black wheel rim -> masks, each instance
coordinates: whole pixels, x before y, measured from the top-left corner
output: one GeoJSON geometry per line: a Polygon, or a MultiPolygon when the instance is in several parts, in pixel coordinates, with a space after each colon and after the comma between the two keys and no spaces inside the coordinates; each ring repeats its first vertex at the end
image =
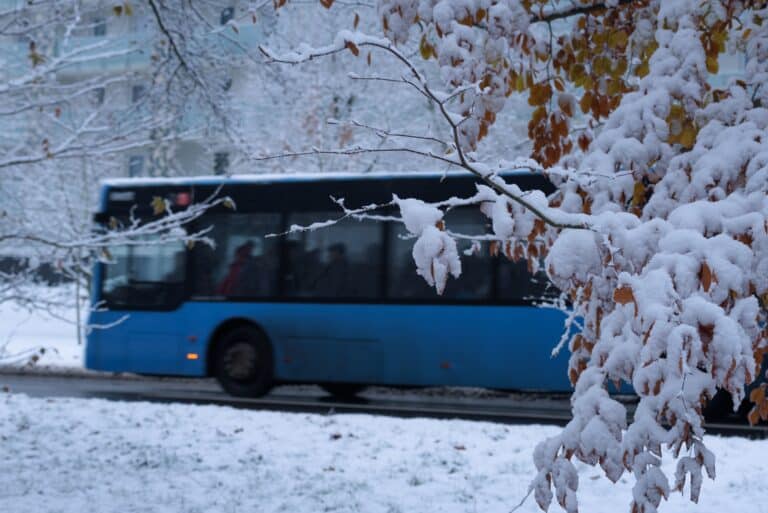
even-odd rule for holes
{"type": "Polygon", "coordinates": [[[224,371],[227,377],[235,381],[251,381],[257,377],[258,371],[259,357],[257,349],[249,342],[242,341],[234,343],[228,347],[223,356],[223,363],[224,371]]]}

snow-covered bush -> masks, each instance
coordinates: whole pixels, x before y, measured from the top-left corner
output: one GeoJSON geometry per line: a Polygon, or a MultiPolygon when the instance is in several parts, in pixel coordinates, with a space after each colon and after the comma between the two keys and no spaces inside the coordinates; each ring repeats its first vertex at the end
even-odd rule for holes
{"type": "MultiPolygon", "coordinates": [[[[291,64],[346,50],[363,57],[373,50],[393,55],[403,64],[403,75],[387,78],[426,97],[443,116],[445,131],[425,141],[421,134],[406,134],[386,149],[425,156],[468,170],[485,181],[475,196],[460,201],[475,204],[490,218],[495,246],[514,259],[526,259],[534,268],[543,256],[549,277],[568,295],[585,328],[569,340],[573,419],[558,436],[541,443],[534,454],[538,473],[531,487],[538,503],[545,511],[554,497],[566,511],[576,512],[578,480],[574,460],[600,466],[613,482],[626,472],[635,476],[631,512],[655,512],[662,499],[689,483],[691,500],[697,501],[704,473],[714,478],[716,460],[703,441],[703,405],[719,388],[728,391],[738,405],[748,384],[755,380],[768,347],[768,87],[768,5],[765,1],[612,0],[607,2],[506,0],[378,0],[383,36],[344,31],[326,48],[307,48],[281,57],[264,49],[271,60],[291,64]],[[529,159],[510,153],[507,161],[490,161],[476,148],[502,115],[509,98],[522,95],[533,108],[527,130],[534,147],[529,159]],[[548,175],[558,189],[553,195],[525,194],[497,177],[498,170],[521,167],[548,175]],[[745,72],[719,89],[709,85],[725,52],[745,59],[745,72]],[[608,392],[610,384],[631,383],[640,399],[633,417],[608,392]],[[421,57],[440,66],[440,86],[430,81],[406,48],[416,40],[421,57]],[[665,450],[679,463],[672,484],[659,466],[665,450]]],[[[456,201],[433,205],[396,197],[405,225],[416,238],[414,255],[419,272],[439,293],[461,266],[440,211],[456,201]]],[[[751,394],[755,405],[749,420],[768,419],[764,385],[751,394]]],[[[373,64],[370,80],[381,80],[373,64]]]]}

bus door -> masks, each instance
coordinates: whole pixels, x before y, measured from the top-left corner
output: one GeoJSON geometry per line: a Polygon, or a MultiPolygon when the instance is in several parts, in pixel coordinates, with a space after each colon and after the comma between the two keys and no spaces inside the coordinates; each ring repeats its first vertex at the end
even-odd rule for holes
{"type": "MultiPolygon", "coordinates": [[[[380,308],[375,304],[382,296],[381,272],[383,224],[359,222],[353,219],[345,219],[323,229],[293,233],[288,236],[285,245],[283,294],[292,301],[285,306],[293,319],[284,324],[287,357],[292,363],[286,368],[295,379],[308,380],[325,380],[347,382],[379,380],[382,374],[383,351],[381,347],[380,308]]],[[[335,211],[290,214],[287,224],[305,226],[339,216],[335,211]]]]}
{"type": "Polygon", "coordinates": [[[185,323],[184,315],[168,315],[169,311],[177,310],[184,300],[186,255],[184,244],[180,241],[157,243],[147,239],[146,244],[119,246],[112,250],[111,263],[103,264],[102,298],[115,318],[115,325],[104,332],[103,337],[118,337],[125,346],[123,353],[126,359],[123,370],[151,374],[175,374],[182,368],[184,361],[182,351],[181,330],[185,323]]]}

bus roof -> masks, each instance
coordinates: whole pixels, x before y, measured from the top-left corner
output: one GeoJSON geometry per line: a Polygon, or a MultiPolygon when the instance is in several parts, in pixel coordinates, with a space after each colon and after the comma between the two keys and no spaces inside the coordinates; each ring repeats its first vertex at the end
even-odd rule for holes
{"type": "MultiPolygon", "coordinates": [[[[362,173],[340,172],[314,173],[284,173],[242,174],[225,176],[219,175],[206,175],[187,177],[112,178],[103,180],[102,185],[107,188],[118,187],[171,186],[196,185],[241,184],[257,184],[344,180],[380,180],[396,178],[467,177],[472,175],[468,172],[463,170],[457,171],[375,172],[362,173]]],[[[526,168],[503,170],[498,173],[505,176],[526,175],[536,174],[526,168]]]]}

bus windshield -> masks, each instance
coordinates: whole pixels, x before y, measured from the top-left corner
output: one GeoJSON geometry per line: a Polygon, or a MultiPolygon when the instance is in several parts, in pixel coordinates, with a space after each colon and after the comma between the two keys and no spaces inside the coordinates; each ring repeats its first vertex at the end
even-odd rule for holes
{"type": "Polygon", "coordinates": [[[118,307],[132,307],[155,308],[172,307],[182,301],[184,294],[185,270],[185,245],[180,241],[158,243],[148,239],[141,245],[128,245],[118,246],[112,249],[110,262],[102,266],[103,274],[101,296],[108,305],[118,307]]]}

